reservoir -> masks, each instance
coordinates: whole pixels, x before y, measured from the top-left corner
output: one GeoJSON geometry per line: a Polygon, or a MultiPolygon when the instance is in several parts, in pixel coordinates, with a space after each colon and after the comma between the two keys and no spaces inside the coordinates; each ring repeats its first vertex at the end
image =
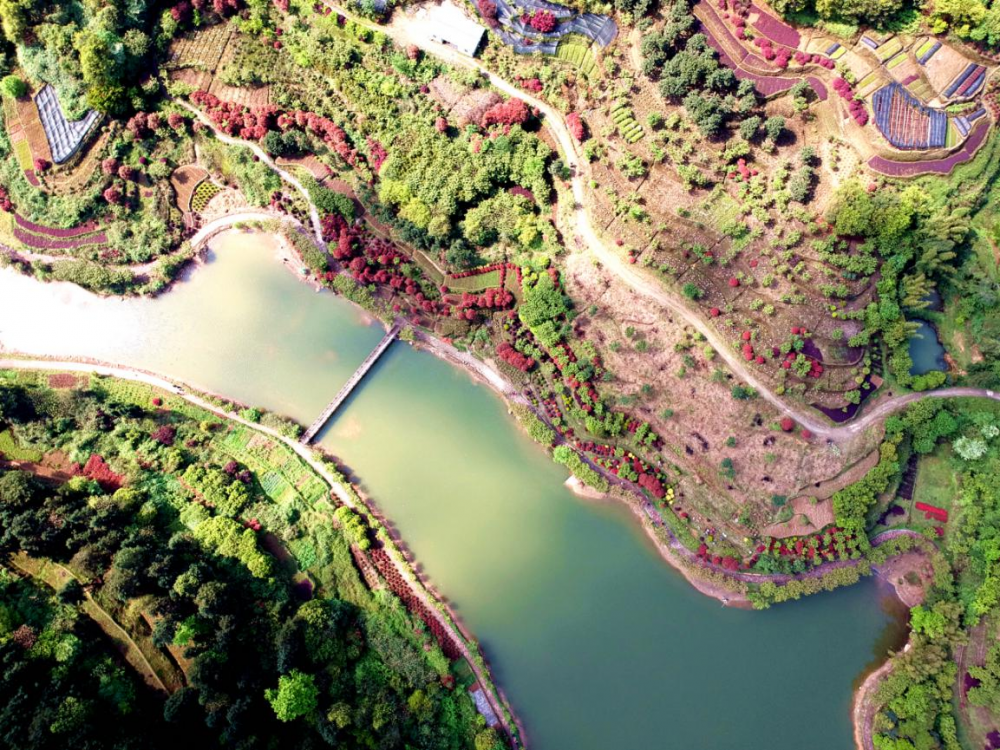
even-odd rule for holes
{"type": "MultiPolygon", "coordinates": [[[[360,477],[362,487],[395,524],[429,578],[481,642],[499,683],[525,727],[530,750],[756,750],[784,746],[845,750],[853,746],[850,707],[853,684],[865,670],[884,659],[888,642],[899,647],[899,621],[873,582],[758,613],[729,609],[698,593],[660,559],[626,508],[577,498],[562,486],[567,475],[521,432],[497,395],[452,366],[399,342],[390,350],[320,436],[321,444],[360,477]]],[[[214,241],[208,263],[157,300],[103,300],[67,286],[44,285],[8,270],[0,270],[0,341],[7,349],[53,355],[86,356],[154,371],[310,423],[384,334],[381,326],[368,324],[355,307],[327,292],[318,294],[281,266],[271,239],[231,233],[214,241]]]]}

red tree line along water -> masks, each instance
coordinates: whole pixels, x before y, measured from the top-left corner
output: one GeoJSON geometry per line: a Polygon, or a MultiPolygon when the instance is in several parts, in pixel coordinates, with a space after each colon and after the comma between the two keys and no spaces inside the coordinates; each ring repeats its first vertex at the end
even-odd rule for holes
{"type": "Polygon", "coordinates": [[[408,609],[423,621],[439,644],[443,652],[449,659],[456,660],[462,656],[461,651],[448,632],[412,589],[410,585],[399,571],[384,548],[372,548],[368,553],[377,570],[385,580],[390,589],[405,605],[408,609]]]}

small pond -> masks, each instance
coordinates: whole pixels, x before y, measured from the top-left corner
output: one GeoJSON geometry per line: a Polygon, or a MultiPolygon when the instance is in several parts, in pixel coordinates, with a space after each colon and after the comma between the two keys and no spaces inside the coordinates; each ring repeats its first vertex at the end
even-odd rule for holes
{"type": "Polygon", "coordinates": [[[931,324],[922,320],[917,320],[919,327],[916,333],[910,338],[909,351],[913,364],[910,371],[910,375],[922,375],[932,371],[947,371],[947,364],[945,360],[945,350],[938,337],[937,332],[931,324]]]}

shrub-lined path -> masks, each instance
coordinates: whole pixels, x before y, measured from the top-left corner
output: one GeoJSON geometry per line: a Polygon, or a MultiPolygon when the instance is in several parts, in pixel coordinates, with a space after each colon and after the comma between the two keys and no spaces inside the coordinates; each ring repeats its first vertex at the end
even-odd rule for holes
{"type": "Polygon", "coordinates": [[[552,107],[490,71],[477,60],[466,56],[447,46],[412,35],[405,15],[396,14],[391,25],[381,26],[367,22],[334,3],[324,0],[324,4],[358,24],[388,36],[404,47],[413,44],[450,64],[479,71],[500,91],[520,99],[544,115],[543,122],[557,140],[563,161],[573,173],[570,182],[573,194],[577,244],[586,247],[603,265],[636,293],[652,299],[681,317],[704,336],[735,374],[780,412],[790,417],[820,438],[838,443],[849,442],[883,418],[922,398],[980,397],[1000,400],[1000,394],[986,389],[964,388],[949,388],[892,397],[847,425],[831,426],[799,405],[789,403],[777,395],[748,368],[740,356],[704,318],[652,276],[629,264],[605,243],[597,231],[586,206],[585,168],[563,116],[552,107]]]}
{"type": "MultiPolygon", "coordinates": [[[[295,453],[328,484],[332,492],[342,503],[365,517],[371,516],[370,510],[351,493],[310,448],[272,428],[244,419],[240,414],[222,409],[180,385],[177,381],[143,370],[89,362],[0,358],[0,368],[39,370],[53,370],[90,373],[143,383],[173,394],[207,411],[278,440],[295,453]]],[[[517,730],[509,719],[510,715],[498,696],[494,683],[479,664],[479,654],[474,652],[452,621],[440,611],[440,605],[430,594],[394,545],[386,545],[385,549],[392,563],[420,602],[437,621],[455,644],[470,666],[488,702],[513,742],[515,750],[522,749],[517,730]]]]}

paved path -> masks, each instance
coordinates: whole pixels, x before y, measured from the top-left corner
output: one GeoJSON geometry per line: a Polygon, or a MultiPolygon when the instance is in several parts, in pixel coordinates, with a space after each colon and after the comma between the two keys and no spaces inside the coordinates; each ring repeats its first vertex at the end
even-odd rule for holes
{"type": "Polygon", "coordinates": [[[883,401],[875,408],[847,425],[831,425],[810,407],[788,402],[780,397],[746,365],[742,357],[714,326],[706,322],[702,314],[649,273],[626,262],[618,252],[608,247],[596,229],[586,205],[586,167],[562,115],[552,107],[485,68],[478,60],[459,53],[455,49],[414,34],[411,20],[402,11],[395,13],[391,25],[379,26],[360,18],[334,3],[324,0],[328,7],[361,25],[386,35],[402,46],[415,44],[426,52],[451,64],[480,72],[499,90],[524,101],[543,115],[543,122],[557,141],[563,162],[570,168],[577,244],[585,247],[601,264],[635,292],[653,300],[672,311],[704,336],[735,374],[781,413],[788,416],[820,438],[840,442],[847,442],[868,429],[881,419],[922,398],[981,397],[1000,400],[1000,394],[985,389],[949,388],[899,396],[883,401]]]}
{"type": "MultiPolygon", "coordinates": [[[[189,392],[189,388],[177,381],[148,371],[105,364],[71,361],[0,358],[0,368],[64,371],[94,373],[147,384],[180,397],[197,406],[226,419],[239,423],[279,441],[292,450],[329,484],[332,491],[343,504],[368,518],[375,515],[351,493],[310,448],[272,428],[246,420],[236,412],[227,412],[194,393],[189,392]]],[[[487,699],[514,743],[515,750],[522,750],[516,730],[511,724],[492,680],[480,666],[478,652],[474,652],[450,619],[440,611],[440,603],[429,594],[395,544],[386,544],[385,548],[400,574],[420,601],[457,645],[479,682],[487,699]]]]}
{"type": "MultiPolygon", "coordinates": [[[[291,216],[251,209],[241,211],[216,218],[199,229],[190,239],[191,248],[196,251],[202,244],[215,235],[231,228],[236,224],[257,221],[275,221],[291,223],[301,228],[301,222],[291,216]]],[[[12,257],[16,257],[31,262],[56,263],[80,259],[69,255],[53,255],[14,249],[0,243],[0,249],[12,257]]],[[[116,266],[112,267],[128,270],[134,274],[144,274],[153,270],[161,259],[172,256],[163,256],[147,263],[116,266]]]]}
{"type": "Polygon", "coordinates": [[[224,143],[250,149],[262,162],[270,168],[284,181],[291,185],[302,195],[309,207],[310,218],[316,242],[324,251],[328,248],[323,240],[321,223],[318,209],[312,201],[308,192],[299,180],[283,169],[257,144],[244,140],[231,137],[221,132],[215,124],[201,111],[186,101],[178,98],[173,101],[193,113],[201,122],[212,130],[217,138],[224,143]]]}

